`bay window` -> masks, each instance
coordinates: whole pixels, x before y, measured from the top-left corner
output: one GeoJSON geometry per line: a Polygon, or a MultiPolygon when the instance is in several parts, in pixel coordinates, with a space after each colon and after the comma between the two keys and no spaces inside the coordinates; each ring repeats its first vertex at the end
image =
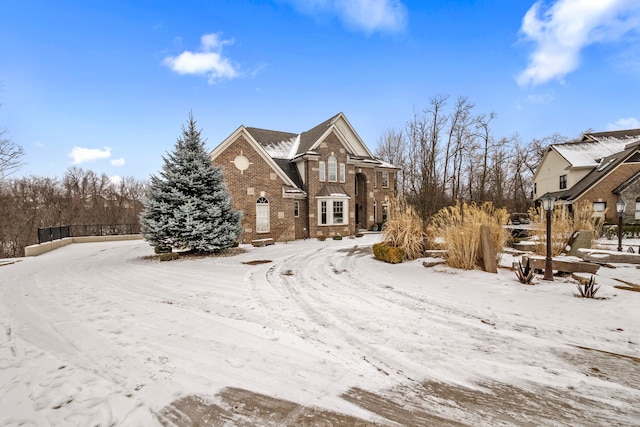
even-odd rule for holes
{"type": "Polygon", "coordinates": [[[348,223],[348,198],[324,198],[318,200],[318,225],[343,225],[348,223]]]}

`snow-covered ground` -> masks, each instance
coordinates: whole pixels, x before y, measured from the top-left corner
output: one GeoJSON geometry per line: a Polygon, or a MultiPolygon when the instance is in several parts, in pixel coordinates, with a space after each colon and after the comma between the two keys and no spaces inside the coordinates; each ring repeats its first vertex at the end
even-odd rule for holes
{"type": "Polygon", "coordinates": [[[577,298],[575,281],[564,277],[548,283],[538,278],[534,287],[520,284],[511,270],[501,268],[497,274],[452,269],[441,265],[425,269],[422,259],[393,266],[373,259],[369,248],[380,236],[371,234],[355,239],[298,241],[259,248],[245,247],[246,252],[234,256],[186,259],[163,263],[149,259],[151,248],[142,241],[77,244],[34,258],[0,261],[0,425],[73,426],[232,425],[353,425],[451,425],[640,425],[640,293],[613,287],[626,286],[615,278],[640,285],[640,271],[633,264],[601,269],[597,275],[600,299],[577,298]]]}

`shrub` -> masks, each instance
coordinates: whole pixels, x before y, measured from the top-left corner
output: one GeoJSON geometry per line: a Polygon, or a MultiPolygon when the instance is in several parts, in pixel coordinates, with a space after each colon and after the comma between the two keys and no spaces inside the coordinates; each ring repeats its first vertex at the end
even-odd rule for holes
{"type": "Polygon", "coordinates": [[[360,238],[364,236],[363,235],[362,233],[356,233],[355,236],[356,238],[360,238]]]}
{"type": "Polygon", "coordinates": [[[504,208],[496,209],[489,201],[480,205],[464,203],[442,209],[433,216],[430,223],[433,236],[432,240],[444,242],[448,253],[447,262],[449,266],[468,270],[474,269],[477,264],[479,255],[480,229],[481,225],[487,225],[490,231],[490,235],[497,257],[501,253],[508,239],[508,234],[503,225],[507,223],[509,216],[504,208]]]}
{"type": "Polygon", "coordinates": [[[326,240],[326,236],[320,235],[318,235],[317,238],[318,241],[324,241],[326,240]]]}
{"type": "Polygon", "coordinates": [[[331,238],[334,240],[342,240],[342,236],[338,234],[336,235],[335,235],[331,238]]]}
{"type": "Polygon", "coordinates": [[[159,254],[170,253],[172,250],[173,249],[169,246],[165,246],[159,245],[154,247],[154,252],[155,254],[159,254]]]}
{"type": "Polygon", "coordinates": [[[381,242],[373,245],[373,253],[375,258],[379,260],[394,264],[401,263],[405,255],[403,250],[401,248],[390,246],[385,242],[381,242]]]}

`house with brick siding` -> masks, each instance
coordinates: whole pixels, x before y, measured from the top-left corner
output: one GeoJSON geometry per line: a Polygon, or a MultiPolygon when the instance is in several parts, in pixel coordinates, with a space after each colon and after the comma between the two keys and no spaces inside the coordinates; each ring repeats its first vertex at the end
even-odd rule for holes
{"type": "Polygon", "coordinates": [[[395,193],[397,167],[375,158],[342,112],[306,131],[295,133],[240,126],[210,153],[213,164],[222,168],[227,187],[233,199],[234,207],[243,213],[241,242],[246,243],[262,239],[272,239],[279,241],[308,238],[352,235],[360,229],[369,229],[386,219],[388,203],[395,193]]]}
{"type": "Polygon", "coordinates": [[[534,176],[534,198],[538,199],[548,192],[554,195],[558,203],[564,205],[570,213],[574,205],[582,201],[587,201],[593,204],[596,215],[601,215],[609,224],[618,222],[615,204],[620,198],[625,201],[626,207],[623,217],[624,223],[633,223],[640,222],[640,129],[631,129],[585,134],[580,140],[561,144],[553,144],[547,150],[534,176]]]}

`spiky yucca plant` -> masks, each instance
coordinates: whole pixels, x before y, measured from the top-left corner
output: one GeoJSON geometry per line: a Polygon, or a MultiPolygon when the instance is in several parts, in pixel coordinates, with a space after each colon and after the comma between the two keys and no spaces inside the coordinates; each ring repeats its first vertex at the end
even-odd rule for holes
{"type": "Polygon", "coordinates": [[[580,293],[580,296],[584,298],[595,298],[595,296],[600,287],[601,286],[595,287],[595,277],[592,275],[588,282],[585,282],[581,287],[581,284],[578,284],[577,287],[580,293]]]}
{"type": "Polygon", "coordinates": [[[515,272],[521,284],[527,284],[531,285],[534,275],[534,270],[530,266],[530,259],[527,259],[526,266],[523,267],[522,263],[519,260],[518,264],[518,268],[515,272]]]}

